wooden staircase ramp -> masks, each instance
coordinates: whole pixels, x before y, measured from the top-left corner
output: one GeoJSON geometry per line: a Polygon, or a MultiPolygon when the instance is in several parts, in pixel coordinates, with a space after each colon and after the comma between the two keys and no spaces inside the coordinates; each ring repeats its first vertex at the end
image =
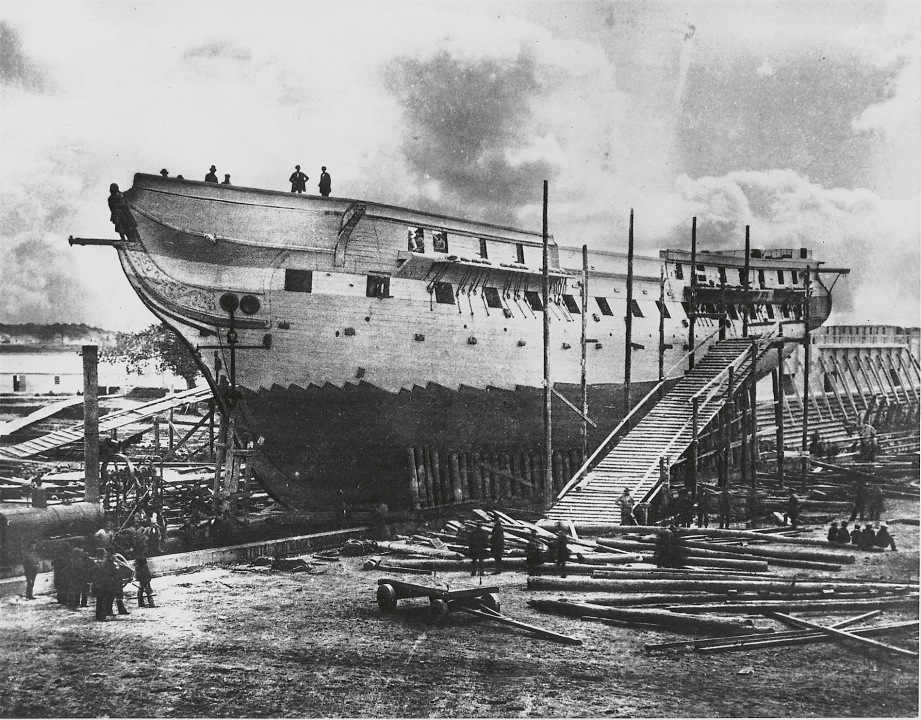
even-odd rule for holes
{"type": "MultiPolygon", "coordinates": [[[[101,417],[99,421],[99,431],[101,435],[114,429],[140,421],[181,405],[203,401],[211,397],[211,389],[206,386],[167,395],[160,399],[132,408],[120,410],[101,417]]],[[[84,439],[84,426],[82,422],[74,425],[16,445],[0,448],[0,456],[15,459],[23,459],[67,445],[84,439]]]]}
{"type": "Polygon", "coordinates": [[[735,382],[741,382],[749,375],[752,340],[743,338],[723,340],[712,346],[707,354],[632,428],[580,480],[561,495],[547,513],[547,519],[565,522],[569,520],[592,523],[620,523],[620,512],[617,501],[625,488],[629,488],[636,501],[641,501],[651,494],[660,481],[659,468],[660,458],[673,463],[690,445],[693,438],[692,415],[692,397],[699,394],[698,433],[702,432],[726,403],[728,368],[735,367],[735,382]]]}

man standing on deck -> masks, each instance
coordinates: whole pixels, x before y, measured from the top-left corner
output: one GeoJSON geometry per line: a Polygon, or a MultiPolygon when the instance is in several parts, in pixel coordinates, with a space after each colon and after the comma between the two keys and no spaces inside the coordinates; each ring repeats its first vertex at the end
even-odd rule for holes
{"type": "Polygon", "coordinates": [[[322,166],[320,180],[318,185],[321,196],[328,197],[331,192],[331,177],[325,166],[322,166]]]}
{"type": "Polygon", "coordinates": [[[216,173],[216,166],[212,165],[209,172],[205,177],[205,182],[218,183],[218,179],[216,173]]]}
{"type": "Polygon", "coordinates": [[[310,179],[305,173],[301,172],[301,165],[295,165],[295,171],[289,178],[289,182],[291,182],[291,193],[302,193],[306,192],[306,182],[310,179]]]}

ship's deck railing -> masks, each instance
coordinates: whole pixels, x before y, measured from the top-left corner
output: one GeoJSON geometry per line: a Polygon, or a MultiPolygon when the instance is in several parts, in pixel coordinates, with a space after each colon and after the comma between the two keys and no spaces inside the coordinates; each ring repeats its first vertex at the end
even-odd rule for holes
{"type": "Polygon", "coordinates": [[[814,346],[820,347],[824,345],[854,345],[858,346],[863,345],[902,345],[908,347],[912,336],[905,334],[853,334],[841,335],[817,334],[814,338],[813,342],[814,346]]]}

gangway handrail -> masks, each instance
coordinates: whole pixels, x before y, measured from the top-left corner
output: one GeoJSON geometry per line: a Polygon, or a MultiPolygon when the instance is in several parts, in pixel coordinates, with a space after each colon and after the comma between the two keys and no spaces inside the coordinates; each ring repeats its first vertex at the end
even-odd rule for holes
{"type": "Polygon", "coordinates": [[[634,406],[608,436],[586,460],[579,469],[557,494],[556,500],[560,500],[570,489],[581,481],[598,456],[603,452],[632,417],[646,402],[653,394],[659,391],[670,378],[672,371],[681,364],[691,355],[718,332],[719,327],[705,337],[693,348],[675,362],[663,375],[663,380],[659,382],[638,402],[634,406]]]}
{"type": "MultiPolygon", "coordinates": [[[[730,368],[737,368],[743,364],[748,357],[748,350],[742,354],[710,380],[693,395],[687,399],[687,403],[691,403],[713,384],[719,381],[721,388],[723,375],[728,375],[730,368]]],[[[758,346],[761,354],[768,348],[763,347],[780,334],[781,323],[779,321],[770,332],[757,336],[742,339],[750,339],[758,346]]],[[[712,393],[703,401],[707,402],[712,398],[712,393]]]]}

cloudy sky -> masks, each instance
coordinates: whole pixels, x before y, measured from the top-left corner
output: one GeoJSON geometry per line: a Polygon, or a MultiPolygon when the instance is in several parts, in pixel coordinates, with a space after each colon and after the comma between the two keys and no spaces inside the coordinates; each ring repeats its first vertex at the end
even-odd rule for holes
{"type": "Polygon", "coordinates": [[[550,230],[559,243],[624,250],[629,209],[635,207],[638,248],[688,247],[691,217],[697,215],[701,247],[741,247],[749,223],[754,246],[810,247],[831,265],[854,268],[835,288],[836,321],[919,325],[919,203],[921,172],[921,3],[910,0],[651,1],[453,2],[389,0],[385,2],[125,2],[118,0],[3,0],[0,14],[0,322],[85,322],[111,329],[138,329],[153,321],[123,279],[112,249],[68,247],[67,236],[113,237],[106,204],[110,181],[130,188],[133,173],[161,170],[201,180],[212,162],[236,184],[285,190],[295,162],[304,166],[314,187],[322,163],[332,172],[334,193],[540,229],[542,180],[550,181],[550,230]]]}

